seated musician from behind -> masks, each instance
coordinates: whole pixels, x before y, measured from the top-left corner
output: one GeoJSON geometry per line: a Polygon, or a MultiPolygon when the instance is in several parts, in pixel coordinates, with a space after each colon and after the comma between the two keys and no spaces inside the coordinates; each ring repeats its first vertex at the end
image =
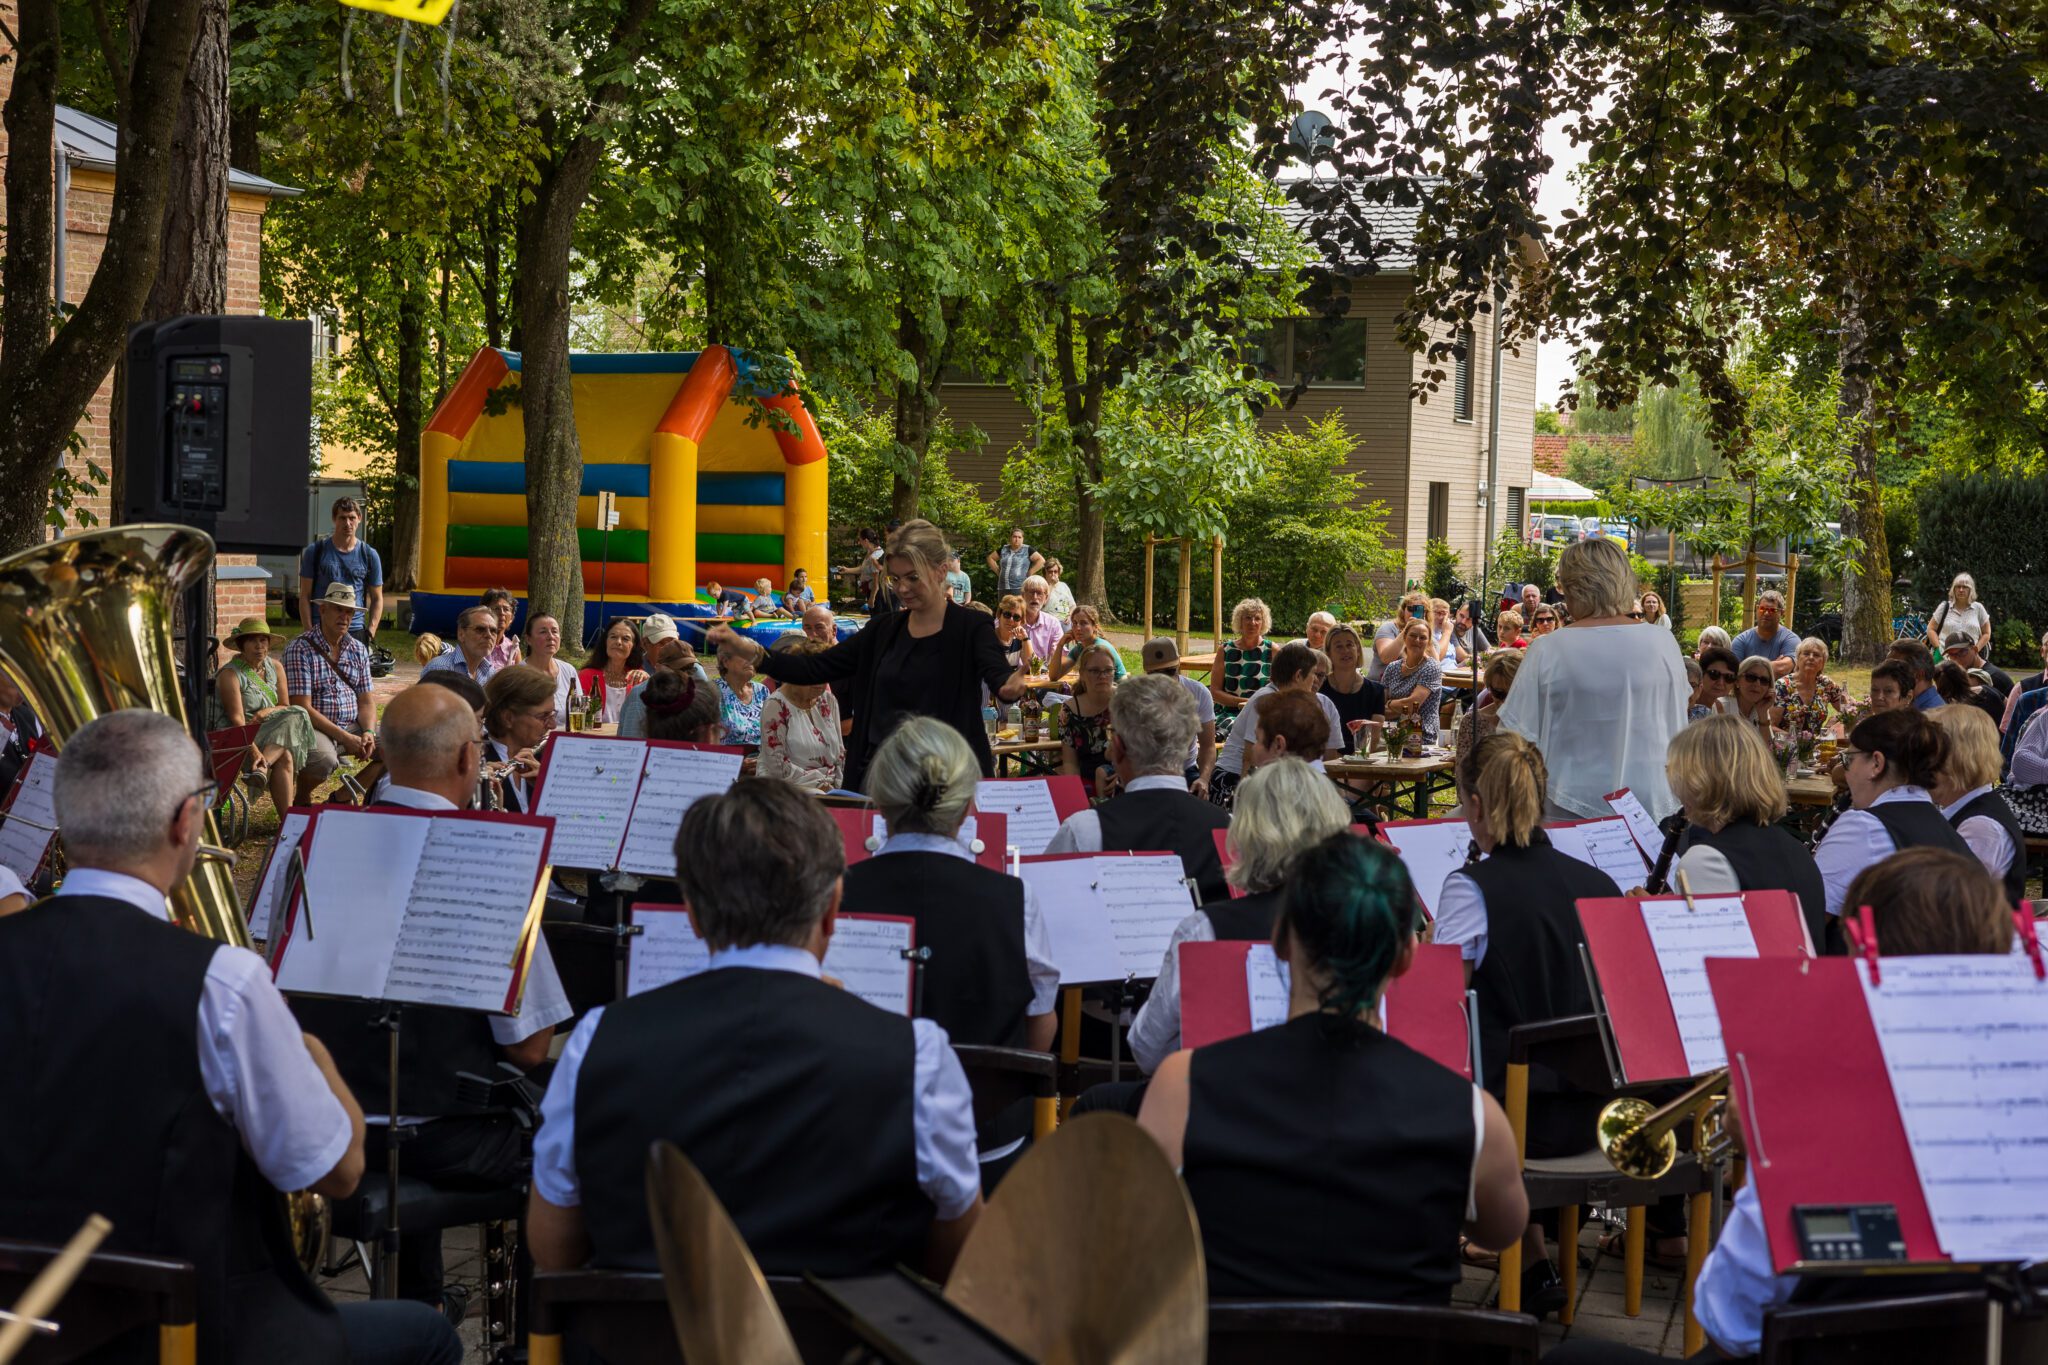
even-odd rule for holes
{"type": "Polygon", "coordinates": [[[1414,888],[1400,861],[1380,845],[1340,830],[1303,854],[1288,882],[1273,944],[1289,971],[1288,1022],[1167,1058],[1149,1087],[1139,1119],[1181,1170],[1201,1227],[1211,1294],[1446,1305],[1461,1279],[1459,1233],[1487,1247],[1506,1246],[1519,1236],[1529,1216],[1511,1129],[1495,1098],[1381,1031],[1379,1003],[1386,984],[1411,964],[1419,926],[1414,888]]]}
{"type": "MultiPolygon", "coordinates": [[[[1971,854],[1923,847],[1901,851],[1862,871],[1848,889],[1848,904],[1870,906],[1881,952],[1887,957],[1939,954],[2008,954],[2016,931],[2003,892],[1971,854]]],[[[1953,1277],[1808,1277],[1775,1274],[1753,1180],[1739,1190],[1715,1246],[1706,1255],[1695,1289],[1695,1313],[1713,1346],[1729,1358],[1753,1360],[1760,1351],[1766,1312],[1789,1303],[1825,1297],[1885,1297],[1969,1286],[1953,1277]]],[[[1545,1356],[1545,1365],[1622,1365],[1658,1360],[1657,1354],[1606,1343],[1572,1341],[1545,1356]]],[[[1731,1092],[1727,1123],[1741,1141],[1740,1089],[1731,1092]]],[[[1816,1069],[1816,1084],[1826,1084],[1826,1069],[1816,1069]]]]}
{"type": "Polygon", "coordinates": [[[2028,870],[2025,849],[2026,834],[2004,796],[1997,789],[2004,767],[1996,725],[1976,707],[1942,707],[1927,714],[1949,737],[1947,758],[1930,792],[1953,827],[2004,890],[2010,905],[2017,909],[2024,897],[2028,870]]]}
{"type": "Polygon", "coordinates": [[[1318,695],[1284,691],[1266,699],[1257,710],[1253,738],[1243,757],[1247,774],[1279,758],[1290,756],[1304,759],[1313,772],[1323,773],[1326,753],[1332,752],[1337,741],[1324,707],[1326,700],[1318,695]]]}
{"type": "MultiPolygon", "coordinates": [[[[400,1117],[418,1128],[402,1145],[403,1173],[458,1188],[486,1189],[518,1182],[524,1170],[523,1127],[509,1114],[476,1115],[458,1092],[458,1072],[496,1078],[501,1059],[528,1070],[546,1060],[555,1026],[572,1014],[550,951],[544,939],[535,945],[520,1013],[515,1017],[408,1005],[401,1023],[400,1117]]],[[[480,729],[475,714],[456,690],[420,684],[396,696],[387,708],[382,751],[392,779],[373,806],[437,812],[466,808],[477,792],[481,771],[480,729]]],[[[387,1034],[374,1026],[382,1007],[370,1003],[298,997],[292,1007],[302,1024],[329,1046],[341,1075],[370,1116],[369,1159],[382,1170],[387,1148],[389,1077],[387,1034]]],[[[403,1237],[399,1265],[398,1296],[435,1304],[444,1302],[440,1231],[434,1230],[403,1237]]]]}
{"type": "Polygon", "coordinates": [[[1149,673],[1128,679],[1114,691],[1109,710],[1111,732],[1107,754],[1117,776],[1119,794],[1109,801],[1068,817],[1045,848],[1048,853],[1093,853],[1105,850],[1163,850],[1178,853],[1187,876],[1194,879],[1205,902],[1227,895],[1222,866],[1216,852],[1214,832],[1229,825],[1229,815],[1188,791],[1186,761],[1202,721],[1192,697],[1178,677],[1149,673]]]}
{"type": "MultiPolygon", "coordinates": [[[[1580,933],[1575,904],[1581,898],[1616,898],[1621,892],[1610,876],[1553,848],[1541,827],[1548,776],[1543,755],[1522,736],[1503,729],[1476,744],[1457,768],[1458,796],[1483,859],[1447,876],[1440,896],[1434,940],[1460,947],[1477,998],[1485,1088],[1497,1099],[1504,1094],[1510,1028],[1591,1013],[1592,1000],[1578,953],[1580,933]]],[[[1531,1066],[1527,1116],[1526,1153],[1534,1157],[1564,1157],[1587,1151],[1605,1095],[1576,1091],[1547,1067],[1531,1066]]],[[[1549,1210],[1527,1230],[1522,1309],[1539,1317],[1563,1305],[1562,1281],[1544,1246],[1544,1231],[1554,1229],[1555,1213],[1549,1210]]]]}
{"type": "Polygon", "coordinates": [[[698,974],[586,1013],[556,1063],[536,1137],[528,1233],[535,1263],[546,1270],[584,1265],[647,1269],[656,1266],[643,1176],[649,1147],[659,1138],[674,1142],[705,1176],[766,1274],[876,1274],[905,1261],[943,1279],[982,1206],[972,1105],[965,1074],[938,1024],[891,1015],[819,978],[839,907],[843,854],[839,831],[814,798],[785,782],[757,778],[691,804],[675,840],[679,878],[692,923],[711,950],[709,966],[698,974]]]}
{"type": "Polygon", "coordinates": [[[1825,891],[1817,866],[1805,846],[1778,824],[1790,807],[1782,772],[1755,727],[1734,716],[1716,713],[1674,734],[1667,750],[1666,776],[1688,822],[1667,882],[1674,887],[1682,870],[1693,893],[1727,893],[1762,890],[1789,890],[1799,899],[1813,944],[1818,951],[1828,939],[1825,891]]]}
{"type": "Polygon", "coordinates": [[[644,734],[651,739],[710,744],[720,743],[725,736],[719,695],[714,687],[690,672],[664,668],[656,671],[639,693],[644,705],[644,734]]]}
{"type": "Polygon", "coordinates": [[[924,974],[922,1015],[940,1024],[954,1043],[1049,1049],[1054,1038],[1059,975],[1037,898],[1025,882],[981,866],[959,836],[980,780],[979,761],[955,729],[930,717],[913,717],[901,723],[879,749],[869,768],[868,793],[888,832],[870,857],[846,869],[842,909],[847,913],[910,916],[917,921],[916,942],[933,950],[924,974]]]}
{"type": "Polygon", "coordinates": [[[1278,759],[1260,766],[1241,786],[1226,839],[1232,861],[1226,875],[1240,896],[1205,897],[1202,907],[1182,920],[1170,937],[1154,987],[1131,1027],[1129,1042],[1141,1069],[1154,1071],[1181,1046],[1181,998],[1178,972],[1179,944],[1187,942],[1271,940],[1287,884],[1303,854],[1332,834],[1348,828],[1348,808],[1331,783],[1302,762],[1278,759]]]}
{"type": "MultiPolygon", "coordinates": [[[[204,757],[177,721],[133,708],[104,715],[71,735],[56,764],[54,799],[70,871],[57,895],[19,913],[0,916],[0,1125],[0,1225],[10,1237],[64,1243],[93,1212],[113,1221],[105,1251],[189,1260],[196,1269],[197,1359],[211,1363],[281,1361],[328,1365],[351,1359],[456,1365],[461,1341],[445,1318],[416,1303],[331,1304],[300,1269],[289,1242],[277,1192],[307,1189],[336,1199],[350,1195],[364,1172],[363,1116],[320,1041],[300,1033],[259,956],[171,925],[165,900],[193,868],[211,791],[204,757]]],[[[94,1359],[155,1357],[158,1343],[153,1326],[115,1341],[94,1359]]]]}

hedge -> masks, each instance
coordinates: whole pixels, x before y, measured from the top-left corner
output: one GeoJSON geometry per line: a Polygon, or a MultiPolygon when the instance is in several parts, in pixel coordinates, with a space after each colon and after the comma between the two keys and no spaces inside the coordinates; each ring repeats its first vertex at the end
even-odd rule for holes
{"type": "Polygon", "coordinates": [[[2031,647],[2014,657],[2012,643],[2020,639],[2005,623],[2025,623],[2027,641],[2037,640],[2048,623],[2048,478],[1981,476],[1930,481],[1914,493],[1919,523],[1912,581],[1915,608],[1929,614],[1945,596],[1956,572],[1968,572],[1976,582],[1978,597],[1990,608],[1996,642],[2009,662],[2028,663],[2037,657],[2031,647]]]}

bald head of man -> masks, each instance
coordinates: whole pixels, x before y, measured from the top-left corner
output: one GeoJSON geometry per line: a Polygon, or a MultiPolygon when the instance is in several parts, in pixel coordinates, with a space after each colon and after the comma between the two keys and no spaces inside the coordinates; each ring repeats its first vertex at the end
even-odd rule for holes
{"type": "Polygon", "coordinates": [[[453,691],[441,687],[417,685],[399,694],[384,710],[379,739],[392,784],[434,793],[460,807],[467,806],[475,794],[481,766],[481,728],[471,707],[453,691]]]}
{"type": "Polygon", "coordinates": [[[807,637],[829,645],[836,643],[836,618],[829,608],[821,604],[814,604],[804,612],[801,622],[802,633],[807,637]]]}

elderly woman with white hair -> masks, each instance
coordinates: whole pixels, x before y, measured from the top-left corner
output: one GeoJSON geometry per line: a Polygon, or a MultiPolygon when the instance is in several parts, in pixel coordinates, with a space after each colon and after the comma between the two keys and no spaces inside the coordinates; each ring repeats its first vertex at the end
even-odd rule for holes
{"type": "Polygon", "coordinates": [[[1796,734],[1802,732],[1820,735],[1828,729],[1831,710],[1838,714],[1850,705],[1847,694],[1824,672],[1830,655],[1826,642],[1816,637],[1806,637],[1796,647],[1793,673],[1775,682],[1773,722],[1779,727],[1796,734]]]}
{"type": "Polygon", "coordinates": [[[1261,766],[1237,788],[1235,812],[1226,837],[1227,877],[1237,896],[1210,902],[1181,921],[1171,934],[1153,990],[1133,1023],[1129,1037],[1133,1054],[1147,1074],[1180,1048],[1181,1003],[1178,976],[1178,947],[1185,942],[1236,941],[1270,942],[1287,881],[1302,853],[1349,825],[1348,808],[1332,784],[1299,758],[1285,757],[1261,766]]]}
{"type": "Polygon", "coordinates": [[[1952,581],[1949,595],[1931,615],[1924,634],[1931,649],[1940,649],[1947,634],[1953,631],[1964,631],[1976,637],[1979,652],[1988,655],[1990,646],[1991,620],[1988,609],[1977,599],[1974,579],[1969,573],[1958,573],[1952,581]]]}
{"type": "Polygon", "coordinates": [[[1612,814],[1604,796],[1626,786],[1660,819],[1679,808],[1665,778],[1665,757],[1671,738],[1685,725],[1691,690],[1673,636],[1640,628],[1632,616],[1637,584],[1625,550],[1616,541],[1595,538],[1568,546],[1560,557],[1557,580],[1573,618],[1572,624],[1532,642],[1499,715],[1500,728],[1528,739],[1543,753],[1548,771],[1547,814],[1552,818],[1593,818],[1612,814]]]}

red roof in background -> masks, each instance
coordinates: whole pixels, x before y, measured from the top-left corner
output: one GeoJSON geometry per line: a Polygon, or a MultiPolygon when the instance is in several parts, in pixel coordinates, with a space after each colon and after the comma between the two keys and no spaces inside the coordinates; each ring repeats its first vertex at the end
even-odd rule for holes
{"type": "Polygon", "coordinates": [[[1568,447],[1575,440],[1590,446],[1604,445],[1624,450],[1633,449],[1633,435],[1622,433],[1550,434],[1538,432],[1533,435],[1533,464],[1536,472],[1566,477],[1565,463],[1568,447]]]}

